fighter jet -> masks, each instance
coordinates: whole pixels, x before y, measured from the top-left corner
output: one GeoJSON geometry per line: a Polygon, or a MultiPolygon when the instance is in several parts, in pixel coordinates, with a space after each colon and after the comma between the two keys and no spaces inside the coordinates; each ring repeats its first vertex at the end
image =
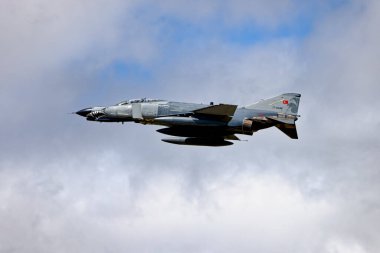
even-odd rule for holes
{"type": "Polygon", "coordinates": [[[262,100],[254,104],[240,107],[230,104],[214,104],[213,102],[206,104],[175,102],[157,99],[136,99],[124,101],[112,106],[104,107],[97,107],[85,108],[75,113],[84,117],[89,121],[106,122],[133,122],[143,124],[159,125],[166,127],[156,130],[160,133],[176,137],[161,140],[173,144],[207,146],[225,146],[232,145],[234,141],[240,140],[235,134],[252,135],[256,132],[273,126],[277,128],[292,139],[298,139],[295,122],[298,118],[298,109],[301,95],[296,93],[287,93],[271,98],[262,100]]]}

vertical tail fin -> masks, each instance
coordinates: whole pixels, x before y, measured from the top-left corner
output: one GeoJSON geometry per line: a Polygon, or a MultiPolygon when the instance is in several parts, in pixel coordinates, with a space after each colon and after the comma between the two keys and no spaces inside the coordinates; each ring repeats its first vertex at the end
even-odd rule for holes
{"type": "Polygon", "coordinates": [[[254,104],[246,106],[247,109],[258,109],[274,111],[281,114],[290,115],[297,115],[301,95],[296,93],[287,93],[271,98],[262,100],[254,104]]]}

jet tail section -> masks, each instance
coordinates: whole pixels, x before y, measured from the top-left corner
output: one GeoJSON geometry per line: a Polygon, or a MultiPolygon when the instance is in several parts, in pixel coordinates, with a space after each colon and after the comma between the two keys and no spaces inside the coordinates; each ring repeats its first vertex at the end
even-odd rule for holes
{"type": "Polygon", "coordinates": [[[254,104],[246,106],[245,108],[250,109],[268,110],[277,112],[278,113],[286,115],[297,115],[301,95],[297,93],[287,93],[271,98],[262,100],[254,104]]]}

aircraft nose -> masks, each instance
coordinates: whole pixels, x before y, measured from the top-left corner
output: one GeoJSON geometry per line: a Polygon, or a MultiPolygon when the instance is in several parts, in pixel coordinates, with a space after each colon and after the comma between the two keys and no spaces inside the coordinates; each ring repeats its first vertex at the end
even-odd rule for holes
{"type": "Polygon", "coordinates": [[[92,112],[92,108],[87,108],[80,110],[75,113],[79,115],[85,117],[90,113],[92,112]]]}

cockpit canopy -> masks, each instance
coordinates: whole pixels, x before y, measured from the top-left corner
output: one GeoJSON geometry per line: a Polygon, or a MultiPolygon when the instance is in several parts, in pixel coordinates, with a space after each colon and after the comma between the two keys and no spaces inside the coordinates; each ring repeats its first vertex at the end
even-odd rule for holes
{"type": "Polygon", "coordinates": [[[120,102],[117,104],[115,105],[126,105],[135,103],[150,102],[157,102],[162,101],[164,100],[156,99],[145,98],[141,98],[139,99],[133,99],[120,102]]]}

